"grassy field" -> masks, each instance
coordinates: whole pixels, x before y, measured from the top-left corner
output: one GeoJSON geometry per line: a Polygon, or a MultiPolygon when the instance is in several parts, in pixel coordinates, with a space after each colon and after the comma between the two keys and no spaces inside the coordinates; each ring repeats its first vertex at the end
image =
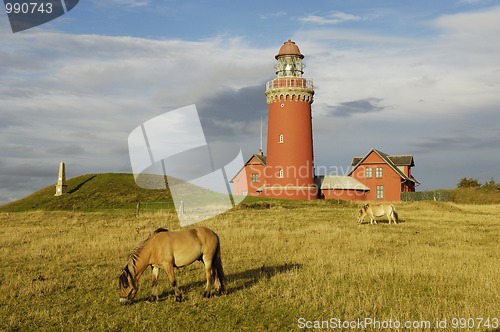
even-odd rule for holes
{"type": "Polygon", "coordinates": [[[297,330],[302,327],[328,327],[373,319],[380,325],[364,325],[365,330],[372,330],[385,324],[410,321],[429,330],[439,321],[451,331],[456,318],[475,318],[474,327],[484,331],[498,328],[500,313],[500,205],[464,205],[430,202],[396,204],[402,223],[393,226],[381,221],[378,225],[356,224],[356,206],[316,200],[316,202],[275,202],[271,206],[256,204],[232,210],[199,224],[210,227],[220,235],[228,294],[210,299],[202,298],[204,277],[201,262],[176,271],[184,298],[183,303],[176,303],[164,272],[160,274],[160,303],[147,303],[151,290],[150,271],[144,274],[136,302],[130,306],[120,306],[118,296],[118,276],[131,249],[157,227],[179,228],[175,215],[169,211],[143,213],[136,219],[134,209],[125,209],[93,212],[45,211],[0,213],[1,238],[0,245],[0,330],[13,331],[119,331],[138,330],[161,331],[226,331],[297,330]]]}

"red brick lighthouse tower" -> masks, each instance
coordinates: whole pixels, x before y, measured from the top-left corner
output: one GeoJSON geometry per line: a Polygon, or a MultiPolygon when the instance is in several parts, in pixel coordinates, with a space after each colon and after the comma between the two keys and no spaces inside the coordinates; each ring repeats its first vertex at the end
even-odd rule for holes
{"type": "Polygon", "coordinates": [[[312,81],[302,78],[304,66],[302,62],[304,57],[296,44],[290,40],[283,44],[275,57],[277,61],[276,68],[276,78],[266,84],[266,97],[268,108],[267,159],[265,170],[265,185],[260,189],[263,196],[280,198],[297,199],[317,199],[317,188],[314,183],[313,143],[311,106],[314,93],[312,81]]]}

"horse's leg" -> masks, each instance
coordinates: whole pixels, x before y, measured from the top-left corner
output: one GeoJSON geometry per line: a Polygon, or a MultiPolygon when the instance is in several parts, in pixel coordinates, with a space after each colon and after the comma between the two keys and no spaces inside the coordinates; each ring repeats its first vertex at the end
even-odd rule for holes
{"type": "Polygon", "coordinates": [[[158,299],[158,285],[159,269],[158,267],[152,266],[152,292],[151,296],[149,300],[151,302],[156,302],[158,299]]]}
{"type": "Polygon", "coordinates": [[[224,275],[221,258],[219,253],[219,258],[218,256],[213,264],[215,273],[214,274],[214,280],[216,288],[217,294],[220,295],[224,294],[225,292],[224,279],[224,275]]]}
{"type": "Polygon", "coordinates": [[[175,298],[177,302],[181,302],[182,300],[182,296],[177,286],[177,283],[174,272],[174,266],[172,265],[167,265],[169,266],[164,266],[164,268],[169,278],[171,284],[174,290],[175,296],[175,298]]]}
{"type": "Polygon", "coordinates": [[[223,286],[221,281],[218,277],[217,279],[216,276],[217,273],[214,274],[213,282],[213,286],[215,286],[217,296],[218,295],[222,295],[223,293],[223,286]]]}
{"type": "Polygon", "coordinates": [[[373,213],[367,213],[367,214],[370,219],[370,224],[372,225],[377,223],[375,219],[375,217],[373,213]]]}
{"type": "Polygon", "coordinates": [[[388,213],[386,214],[389,224],[390,225],[393,219],[392,217],[392,213],[388,213]]]}
{"type": "Polygon", "coordinates": [[[203,297],[210,297],[210,292],[214,277],[212,265],[212,260],[208,260],[205,256],[203,259],[205,270],[206,279],[206,283],[205,292],[204,291],[203,297]]]}

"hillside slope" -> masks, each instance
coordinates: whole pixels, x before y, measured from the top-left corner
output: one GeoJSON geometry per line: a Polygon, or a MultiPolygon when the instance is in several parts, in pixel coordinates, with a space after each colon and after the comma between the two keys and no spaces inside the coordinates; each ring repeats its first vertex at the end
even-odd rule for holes
{"type": "Polygon", "coordinates": [[[114,173],[106,173],[102,174],[91,174],[83,175],[67,180],[68,188],[68,194],[55,197],[55,186],[51,185],[19,200],[0,206],[0,211],[10,212],[32,210],[86,210],[93,209],[134,207],[138,201],[145,202],[171,202],[171,196],[169,190],[158,190],[144,189],[137,186],[135,182],[132,174],[114,173]]]}

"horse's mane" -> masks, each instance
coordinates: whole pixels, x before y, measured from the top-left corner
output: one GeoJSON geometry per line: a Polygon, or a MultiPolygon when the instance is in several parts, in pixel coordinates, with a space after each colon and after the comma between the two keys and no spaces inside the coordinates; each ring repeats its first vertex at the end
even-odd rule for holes
{"type": "Polygon", "coordinates": [[[168,229],[163,228],[159,228],[152,232],[144,239],[136,245],[136,246],[131,252],[128,257],[128,261],[133,263],[134,268],[140,253],[149,240],[155,235],[162,232],[168,232],[168,229]]]}

